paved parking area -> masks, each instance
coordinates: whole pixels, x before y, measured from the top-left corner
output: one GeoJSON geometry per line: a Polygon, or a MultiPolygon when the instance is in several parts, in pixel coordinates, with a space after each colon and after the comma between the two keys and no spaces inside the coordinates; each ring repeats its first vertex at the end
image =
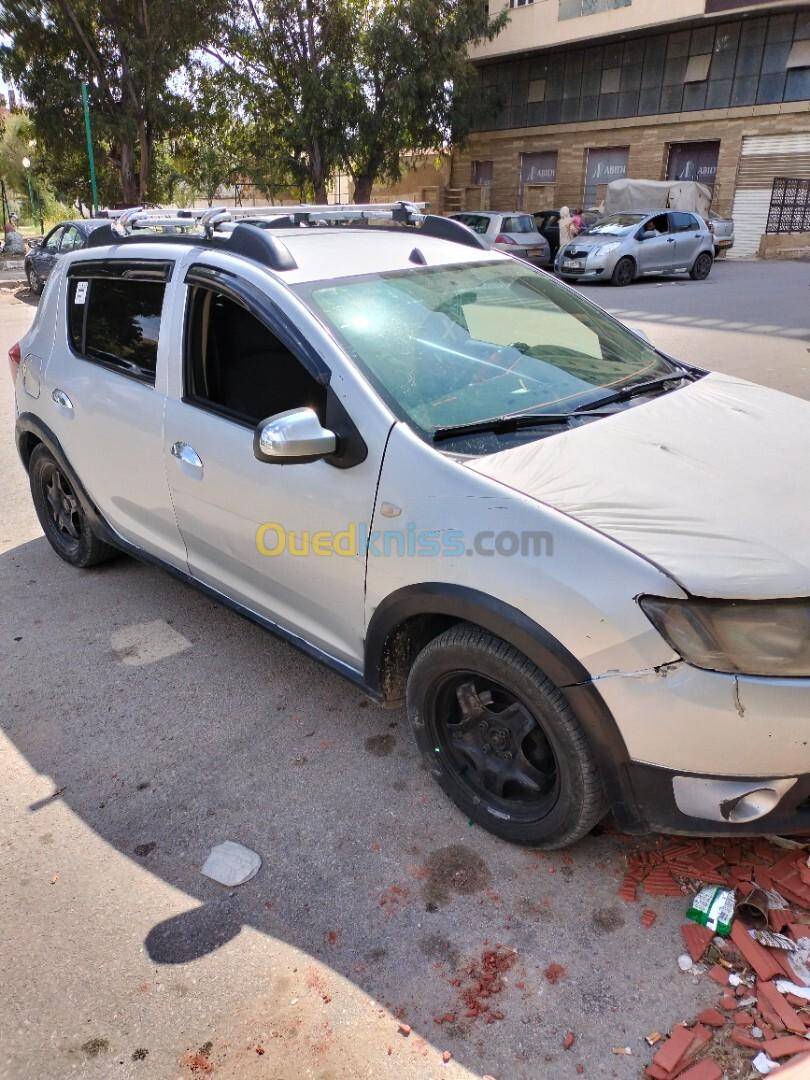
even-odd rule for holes
{"type": "MultiPolygon", "coordinates": [[[[629,906],[617,897],[626,852],[638,845],[605,829],[565,853],[544,856],[512,848],[469,825],[423,771],[402,713],[378,710],[344,680],[162,572],[124,559],[84,573],[59,562],[41,535],[12,442],[13,405],[9,380],[0,376],[0,664],[3,691],[0,718],[0,973],[0,1077],[18,1080],[58,1076],[180,1078],[197,1076],[337,1080],[359,1077],[436,1078],[640,1077],[649,1056],[641,1039],[715,1001],[710,983],[677,972],[683,902],[664,898],[629,906]],[[263,867],[249,884],[228,890],[199,874],[209,848],[230,838],[261,854],[263,867]],[[498,968],[489,1017],[470,1016],[484,978],[498,968]],[[639,924],[642,906],[659,915],[651,930],[639,924]],[[577,1036],[570,1051],[561,1046],[568,1030],[577,1036]],[[630,1058],[611,1053],[618,1046],[632,1047],[630,1058]]],[[[621,290],[590,287],[587,294],[645,330],[659,346],[687,359],[810,397],[810,330],[807,319],[810,264],[718,264],[707,283],[643,283],[621,290]]],[[[0,293],[0,345],[4,353],[28,323],[33,309],[15,295],[0,293]]]]}

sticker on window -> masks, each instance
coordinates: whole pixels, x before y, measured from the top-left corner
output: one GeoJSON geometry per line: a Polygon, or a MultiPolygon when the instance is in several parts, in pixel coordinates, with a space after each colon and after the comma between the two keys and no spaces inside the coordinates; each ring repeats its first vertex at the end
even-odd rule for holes
{"type": "Polygon", "coordinates": [[[77,281],[74,298],[74,303],[78,305],[82,305],[86,303],[86,298],[88,285],[88,281],[77,281]]]}

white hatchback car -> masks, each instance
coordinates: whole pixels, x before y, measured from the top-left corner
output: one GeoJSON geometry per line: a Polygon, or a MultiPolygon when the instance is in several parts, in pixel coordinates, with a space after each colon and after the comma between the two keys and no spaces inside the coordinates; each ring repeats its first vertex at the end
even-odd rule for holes
{"type": "MultiPolygon", "coordinates": [[[[444,218],[419,217],[419,226],[306,228],[330,215],[302,208],[299,227],[271,229],[231,223],[229,233],[166,236],[145,227],[121,238],[112,226],[95,231],[87,248],[60,261],[48,280],[34,324],[10,358],[16,385],[17,441],[43,531],[57,553],[74,566],[87,567],[121,551],[158,564],[334,667],[384,706],[406,702],[415,735],[431,772],[465,814],[506,840],[548,849],[572,843],[594,826],[609,807],[623,829],[710,833],[807,831],[810,826],[810,507],[795,476],[810,429],[810,404],[772,390],[676,362],[551,276],[482,246],[472,233],[444,218]]],[[[408,208],[394,207],[393,218],[412,222],[408,208]]]]}

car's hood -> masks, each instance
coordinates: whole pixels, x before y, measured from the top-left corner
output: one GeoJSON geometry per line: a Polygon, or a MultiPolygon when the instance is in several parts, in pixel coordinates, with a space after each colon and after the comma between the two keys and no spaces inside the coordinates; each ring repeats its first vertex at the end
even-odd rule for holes
{"type": "Polygon", "coordinates": [[[577,519],[654,562],[693,595],[753,599],[810,596],[810,501],[806,479],[810,450],[810,402],[738,379],[712,373],[691,385],[572,430],[468,462],[468,467],[577,519]]]}
{"type": "Polygon", "coordinates": [[[618,236],[607,234],[590,234],[582,233],[577,236],[565,246],[577,249],[581,249],[585,248],[590,249],[604,245],[609,243],[622,242],[628,238],[625,236],[618,236]]]}

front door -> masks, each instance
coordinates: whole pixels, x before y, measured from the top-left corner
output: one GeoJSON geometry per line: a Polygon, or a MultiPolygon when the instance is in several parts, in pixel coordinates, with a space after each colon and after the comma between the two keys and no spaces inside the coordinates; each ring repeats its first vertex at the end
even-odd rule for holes
{"type": "Polygon", "coordinates": [[[57,226],[45,237],[40,245],[31,253],[31,264],[36,275],[42,283],[46,280],[56,260],[64,230],[64,226],[57,226]]]}
{"type": "Polygon", "coordinates": [[[668,214],[665,212],[647,221],[640,231],[641,238],[638,247],[639,270],[643,273],[662,271],[669,269],[674,265],[676,242],[670,231],[668,214]]]}
{"type": "MultiPolygon", "coordinates": [[[[299,350],[282,331],[284,316],[270,303],[273,318],[261,318],[232,273],[208,285],[192,278],[188,286],[183,384],[167,404],[164,454],[177,520],[187,547],[190,572],[199,580],[354,668],[361,668],[364,627],[365,550],[363,524],[370,522],[384,445],[391,423],[352,398],[343,379],[341,396],[344,409],[351,415],[354,404],[368,456],[353,467],[339,468],[322,460],[284,466],[258,460],[254,454],[254,435],[258,422],[287,409],[313,407],[328,428],[332,415],[328,368],[314,369],[310,352],[299,350]]],[[[263,292],[273,287],[263,274],[263,292]]]]}

